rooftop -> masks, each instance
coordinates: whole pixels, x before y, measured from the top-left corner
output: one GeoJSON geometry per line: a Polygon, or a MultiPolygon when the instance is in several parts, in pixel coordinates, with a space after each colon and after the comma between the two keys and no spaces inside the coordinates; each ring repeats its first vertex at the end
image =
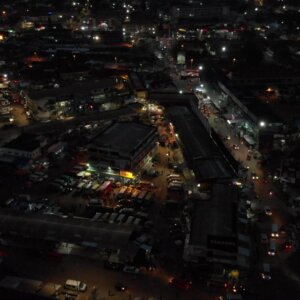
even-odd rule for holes
{"type": "Polygon", "coordinates": [[[35,150],[40,147],[40,141],[38,140],[36,135],[25,133],[27,134],[22,134],[13,140],[3,145],[2,148],[11,149],[30,152],[35,150]]]}
{"type": "Polygon", "coordinates": [[[194,208],[191,225],[190,244],[197,245],[206,245],[208,237],[226,237],[230,238],[235,236],[236,232],[236,222],[235,217],[236,213],[235,209],[236,209],[235,201],[237,201],[238,195],[237,187],[232,185],[224,184],[213,184],[211,192],[211,197],[209,200],[197,201],[194,208]]]}
{"type": "Polygon", "coordinates": [[[27,216],[14,214],[0,214],[0,223],[2,233],[6,233],[10,234],[13,232],[17,235],[28,236],[34,239],[61,241],[72,243],[80,245],[84,242],[98,243],[102,247],[126,249],[129,243],[129,238],[133,231],[134,226],[123,224],[111,224],[99,221],[92,222],[88,219],[82,218],[62,218],[61,216],[47,215],[33,215],[27,216]]]}
{"type": "Polygon", "coordinates": [[[97,136],[96,136],[92,142],[93,145],[103,148],[108,148],[112,150],[119,151],[123,151],[133,153],[140,145],[144,143],[148,136],[155,133],[156,129],[152,126],[146,125],[141,123],[131,122],[118,122],[113,124],[102,132],[97,136]]]}
{"type": "Polygon", "coordinates": [[[232,92],[247,109],[259,120],[264,120],[265,122],[272,123],[282,123],[282,121],[277,114],[274,113],[271,108],[271,105],[263,103],[259,100],[254,97],[248,97],[249,93],[247,91],[243,91],[243,89],[232,89],[232,92]]]}
{"type": "Polygon", "coordinates": [[[236,176],[232,167],[224,157],[227,153],[222,153],[220,149],[216,144],[211,135],[207,130],[200,118],[205,118],[199,113],[195,112],[195,110],[197,99],[194,94],[189,93],[183,94],[169,92],[163,93],[156,93],[152,92],[149,96],[150,99],[160,102],[162,105],[166,106],[166,111],[178,134],[183,145],[183,148],[186,159],[190,164],[198,180],[203,181],[217,179],[229,179],[236,176]]]}
{"type": "Polygon", "coordinates": [[[94,80],[82,82],[78,82],[65,86],[59,88],[55,88],[39,90],[33,90],[29,92],[29,97],[34,100],[38,100],[47,97],[53,97],[57,98],[64,97],[67,95],[72,95],[77,96],[88,95],[94,90],[112,87],[116,86],[115,85],[115,78],[107,78],[100,80],[94,80]]]}
{"type": "Polygon", "coordinates": [[[227,179],[235,177],[233,170],[224,158],[221,152],[203,125],[193,112],[186,106],[175,106],[173,107],[168,107],[167,112],[176,129],[183,144],[183,147],[186,159],[190,163],[197,178],[202,181],[216,179],[227,179]]]}

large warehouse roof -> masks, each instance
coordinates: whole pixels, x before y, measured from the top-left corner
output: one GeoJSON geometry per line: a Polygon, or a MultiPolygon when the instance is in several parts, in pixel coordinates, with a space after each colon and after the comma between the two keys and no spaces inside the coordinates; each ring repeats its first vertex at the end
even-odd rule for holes
{"type": "Polygon", "coordinates": [[[80,245],[84,242],[94,243],[102,247],[126,249],[128,245],[130,237],[135,226],[124,224],[111,224],[99,221],[93,221],[88,219],[82,218],[68,217],[64,218],[60,216],[48,215],[16,215],[0,214],[0,226],[2,235],[6,234],[16,236],[21,236],[27,238],[46,240],[65,242],[72,243],[80,245]]]}

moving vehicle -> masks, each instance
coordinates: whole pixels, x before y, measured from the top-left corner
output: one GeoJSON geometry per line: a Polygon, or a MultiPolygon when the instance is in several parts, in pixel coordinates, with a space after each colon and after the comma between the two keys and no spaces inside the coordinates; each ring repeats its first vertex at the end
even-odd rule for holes
{"type": "Polygon", "coordinates": [[[271,229],[271,238],[278,238],[279,236],[279,232],[278,225],[273,223],[271,229]]]}
{"type": "Polygon", "coordinates": [[[261,278],[264,280],[271,280],[271,277],[270,264],[266,263],[263,263],[262,268],[261,274],[261,278]]]}
{"type": "Polygon", "coordinates": [[[284,244],[283,246],[283,250],[286,252],[291,252],[293,249],[294,244],[291,240],[287,240],[284,244]]]}
{"type": "Polygon", "coordinates": [[[168,189],[173,190],[181,190],[183,189],[183,185],[182,182],[172,182],[168,185],[168,189]]]}
{"type": "Polygon", "coordinates": [[[191,281],[187,279],[173,277],[169,280],[169,284],[177,288],[187,291],[191,289],[192,285],[192,281],[191,281]]]}
{"type": "Polygon", "coordinates": [[[268,255],[271,256],[275,256],[276,254],[276,244],[274,240],[270,240],[269,248],[268,251],[268,255]]]}
{"type": "Polygon", "coordinates": [[[66,290],[67,289],[75,291],[85,292],[87,289],[87,285],[84,283],[83,282],[71,279],[68,279],[65,284],[64,286],[66,290]]]}

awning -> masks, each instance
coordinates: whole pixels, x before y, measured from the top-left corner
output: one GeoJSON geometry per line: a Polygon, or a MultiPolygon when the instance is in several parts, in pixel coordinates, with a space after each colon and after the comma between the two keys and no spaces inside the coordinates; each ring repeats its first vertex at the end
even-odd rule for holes
{"type": "Polygon", "coordinates": [[[247,135],[244,135],[243,137],[248,144],[251,145],[255,145],[256,144],[254,140],[251,136],[247,135]]]}

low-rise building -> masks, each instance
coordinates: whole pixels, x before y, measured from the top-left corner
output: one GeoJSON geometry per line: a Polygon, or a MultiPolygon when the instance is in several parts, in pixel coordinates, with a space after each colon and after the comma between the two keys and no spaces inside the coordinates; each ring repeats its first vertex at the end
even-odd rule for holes
{"type": "MultiPolygon", "coordinates": [[[[82,106],[98,98],[102,98],[104,103],[105,101],[107,91],[114,90],[115,88],[116,82],[114,78],[108,78],[101,80],[90,80],[83,82],[76,82],[67,86],[55,88],[39,90],[31,90],[26,96],[28,106],[31,110],[36,118],[42,120],[47,120],[52,117],[55,118],[62,115],[65,116],[71,115],[78,110],[80,111],[82,106]]],[[[106,101],[111,101],[110,99],[106,101]]]]}
{"type": "Polygon", "coordinates": [[[3,298],[10,299],[38,299],[42,300],[53,299],[57,299],[58,296],[62,289],[62,286],[58,284],[48,282],[48,283],[36,280],[31,279],[12,276],[5,276],[0,282],[0,291],[3,298]]]}
{"type": "Polygon", "coordinates": [[[45,147],[46,140],[42,141],[38,136],[30,134],[23,134],[9,142],[3,145],[0,149],[0,154],[6,156],[19,157],[24,158],[35,159],[41,155],[41,150],[44,145],[45,147]]]}
{"type": "Polygon", "coordinates": [[[197,263],[203,261],[229,266],[238,266],[240,261],[242,267],[248,266],[243,258],[245,251],[240,251],[241,248],[246,249],[245,243],[241,243],[238,233],[238,220],[237,215],[238,193],[237,187],[232,185],[215,183],[211,185],[210,196],[194,202],[193,210],[190,217],[190,231],[186,237],[183,256],[185,261],[197,263]]]}

